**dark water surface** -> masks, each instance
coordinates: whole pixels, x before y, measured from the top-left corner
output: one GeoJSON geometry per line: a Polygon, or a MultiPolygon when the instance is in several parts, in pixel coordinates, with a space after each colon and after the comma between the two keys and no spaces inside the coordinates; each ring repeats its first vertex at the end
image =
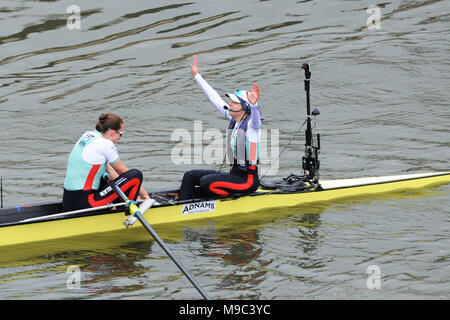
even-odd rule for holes
{"type": "MultiPolygon", "coordinates": [[[[224,130],[227,124],[199,90],[188,69],[194,54],[198,56],[202,75],[221,93],[259,83],[265,130],[279,129],[280,151],[304,121],[305,103],[301,63],[309,62],[312,69],[311,101],[321,112],[317,128],[322,135],[321,178],[326,179],[375,176],[449,170],[450,2],[433,0],[376,2],[366,1],[167,1],[0,1],[0,176],[3,180],[5,206],[60,200],[68,155],[79,135],[93,127],[99,114],[108,111],[122,115],[127,131],[118,145],[125,164],[143,170],[147,190],[178,187],[183,171],[199,167],[220,168],[218,164],[174,163],[171,154],[178,142],[170,139],[175,131],[184,129],[193,134],[195,120],[201,121],[203,131],[214,128],[224,130]],[[81,29],[68,29],[66,8],[74,4],[81,8],[81,29]],[[382,17],[379,30],[367,27],[369,5],[378,5],[382,17]]],[[[212,297],[231,299],[450,299],[449,185],[426,190],[393,194],[371,199],[362,198],[261,214],[258,218],[217,221],[157,230],[212,297]],[[381,272],[380,289],[368,289],[368,266],[377,266],[381,272]]],[[[45,244],[53,250],[0,267],[0,299],[191,299],[199,296],[161,249],[142,232],[132,239],[117,234],[45,244]],[[67,288],[68,266],[77,265],[82,273],[80,290],[67,288]]],[[[299,169],[304,137],[301,133],[281,157],[276,176],[284,176],[299,169]]]]}

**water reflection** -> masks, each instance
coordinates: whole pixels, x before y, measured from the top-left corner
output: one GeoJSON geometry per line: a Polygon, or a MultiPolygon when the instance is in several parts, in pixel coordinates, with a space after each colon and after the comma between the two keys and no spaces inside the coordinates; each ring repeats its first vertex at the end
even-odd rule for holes
{"type": "MultiPolygon", "coordinates": [[[[155,228],[179,259],[185,263],[207,291],[220,298],[238,298],[259,299],[268,297],[267,286],[271,284],[277,287],[288,280],[289,286],[285,292],[292,298],[299,298],[297,288],[308,288],[321,287],[324,280],[319,277],[347,251],[341,248],[335,253],[328,242],[330,227],[336,231],[356,227],[340,222],[342,226],[323,222],[322,217],[338,212],[342,215],[352,207],[373,206],[381,202],[397,201],[401,199],[421,199],[438,194],[431,189],[396,193],[367,199],[357,198],[321,204],[311,204],[297,207],[248,213],[232,218],[220,218],[213,221],[200,221],[175,225],[159,226],[155,228]]],[[[143,297],[166,299],[176,298],[178,290],[193,290],[173,263],[152,240],[144,228],[134,228],[132,233],[127,230],[92,235],[2,249],[0,253],[0,284],[5,288],[4,295],[16,285],[29,284],[33,288],[21,297],[33,296],[43,292],[52,292],[59,298],[126,297],[140,291],[143,297]],[[77,265],[82,271],[82,290],[76,292],[65,289],[66,270],[69,265],[77,265]],[[41,281],[50,277],[55,277],[46,284],[41,281]],[[32,285],[39,280],[39,286],[32,285]]],[[[358,258],[355,267],[372,261],[377,258],[358,258]]],[[[380,258],[391,252],[402,253],[399,249],[385,249],[380,258]]],[[[352,248],[359,252],[358,244],[348,244],[352,248]]],[[[331,235],[337,244],[344,240],[331,235]]],[[[348,272],[330,277],[349,276],[348,272]]]]}

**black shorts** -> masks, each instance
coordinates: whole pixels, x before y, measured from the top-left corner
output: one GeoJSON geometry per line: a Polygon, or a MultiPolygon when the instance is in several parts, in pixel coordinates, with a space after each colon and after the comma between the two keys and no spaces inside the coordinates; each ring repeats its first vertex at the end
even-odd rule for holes
{"type": "MultiPolygon", "coordinates": [[[[71,191],[64,189],[63,200],[64,211],[71,211],[107,205],[111,203],[119,203],[123,201],[115,191],[102,179],[98,190],[93,190],[85,191],[81,190],[71,191]]],[[[142,172],[136,169],[130,169],[130,170],[120,175],[114,181],[130,200],[137,200],[143,179],[142,172]]]]}
{"type": "Polygon", "coordinates": [[[234,166],[229,173],[224,173],[212,170],[192,170],[185,173],[179,191],[179,200],[186,200],[194,198],[194,191],[196,186],[199,186],[202,192],[202,196],[226,196],[238,193],[248,193],[256,190],[259,185],[259,180],[256,166],[251,166],[246,170],[241,170],[238,166],[234,166]]]}

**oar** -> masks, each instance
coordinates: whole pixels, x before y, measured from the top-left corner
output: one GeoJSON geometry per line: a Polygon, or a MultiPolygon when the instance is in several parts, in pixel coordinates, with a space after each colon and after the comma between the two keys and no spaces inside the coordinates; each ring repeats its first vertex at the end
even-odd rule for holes
{"type": "Polygon", "coordinates": [[[121,189],[116,185],[114,181],[110,179],[106,171],[103,177],[109,185],[124,201],[128,203],[130,210],[130,214],[136,217],[152,236],[171,259],[179,268],[183,273],[189,280],[202,296],[205,300],[210,300],[209,296],[206,293],[200,286],[198,282],[193,277],[184,266],[172,252],[164,242],[145,219],[142,214],[148,209],[147,204],[148,202],[144,201],[141,206],[141,208],[146,209],[141,211],[134,201],[130,201],[121,189]]]}
{"type": "MultiPolygon", "coordinates": [[[[49,215],[32,218],[27,219],[19,221],[19,223],[23,223],[41,221],[51,220],[67,216],[84,213],[103,210],[104,209],[109,209],[115,207],[121,207],[127,205],[127,202],[123,202],[121,203],[113,203],[106,205],[98,207],[83,209],[65,212],[49,215]]],[[[140,203],[143,200],[139,200],[140,203]]]]}

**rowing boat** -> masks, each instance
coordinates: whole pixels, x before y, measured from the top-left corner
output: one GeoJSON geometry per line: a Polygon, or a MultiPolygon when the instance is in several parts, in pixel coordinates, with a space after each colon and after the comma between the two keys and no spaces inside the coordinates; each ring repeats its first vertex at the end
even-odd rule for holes
{"type": "MultiPolygon", "coordinates": [[[[311,122],[311,115],[316,116],[320,113],[316,109],[310,112],[309,97],[309,67],[304,65],[306,79],[305,88],[307,95],[307,107],[305,155],[302,159],[303,175],[292,175],[273,182],[262,183],[258,190],[249,194],[239,194],[226,197],[200,197],[185,201],[177,201],[168,195],[176,190],[157,191],[149,195],[158,202],[145,212],[144,216],[153,226],[174,223],[182,223],[248,213],[252,213],[248,217],[257,216],[259,211],[285,207],[293,207],[310,203],[319,203],[333,201],[337,199],[375,195],[450,183],[450,172],[435,172],[349,179],[319,180],[319,165],[318,156],[320,148],[320,134],[314,139],[312,135],[311,122]]],[[[0,247],[99,233],[124,230],[124,203],[70,212],[64,212],[61,202],[11,207],[0,210],[0,247]]],[[[138,223],[129,228],[138,228],[138,223]]]]}
{"type": "MultiPolygon", "coordinates": [[[[320,184],[323,189],[319,190],[310,189],[301,191],[293,191],[285,190],[289,185],[284,186],[262,185],[257,191],[250,194],[223,198],[201,198],[188,201],[179,201],[169,200],[168,194],[175,190],[155,192],[149,195],[159,202],[144,213],[144,217],[153,225],[188,222],[203,219],[214,219],[220,217],[242,213],[253,213],[257,215],[259,210],[284,207],[293,207],[309,203],[333,201],[339,199],[372,195],[407,190],[418,189],[434,185],[440,185],[450,183],[450,172],[427,173],[350,179],[322,180],[320,184]]],[[[13,207],[0,210],[0,247],[9,245],[64,238],[95,233],[113,231],[124,229],[123,223],[125,216],[123,208],[102,209],[71,214],[70,212],[59,215],[63,210],[61,202],[13,207]]],[[[130,227],[136,228],[137,224],[130,227]]]]}

